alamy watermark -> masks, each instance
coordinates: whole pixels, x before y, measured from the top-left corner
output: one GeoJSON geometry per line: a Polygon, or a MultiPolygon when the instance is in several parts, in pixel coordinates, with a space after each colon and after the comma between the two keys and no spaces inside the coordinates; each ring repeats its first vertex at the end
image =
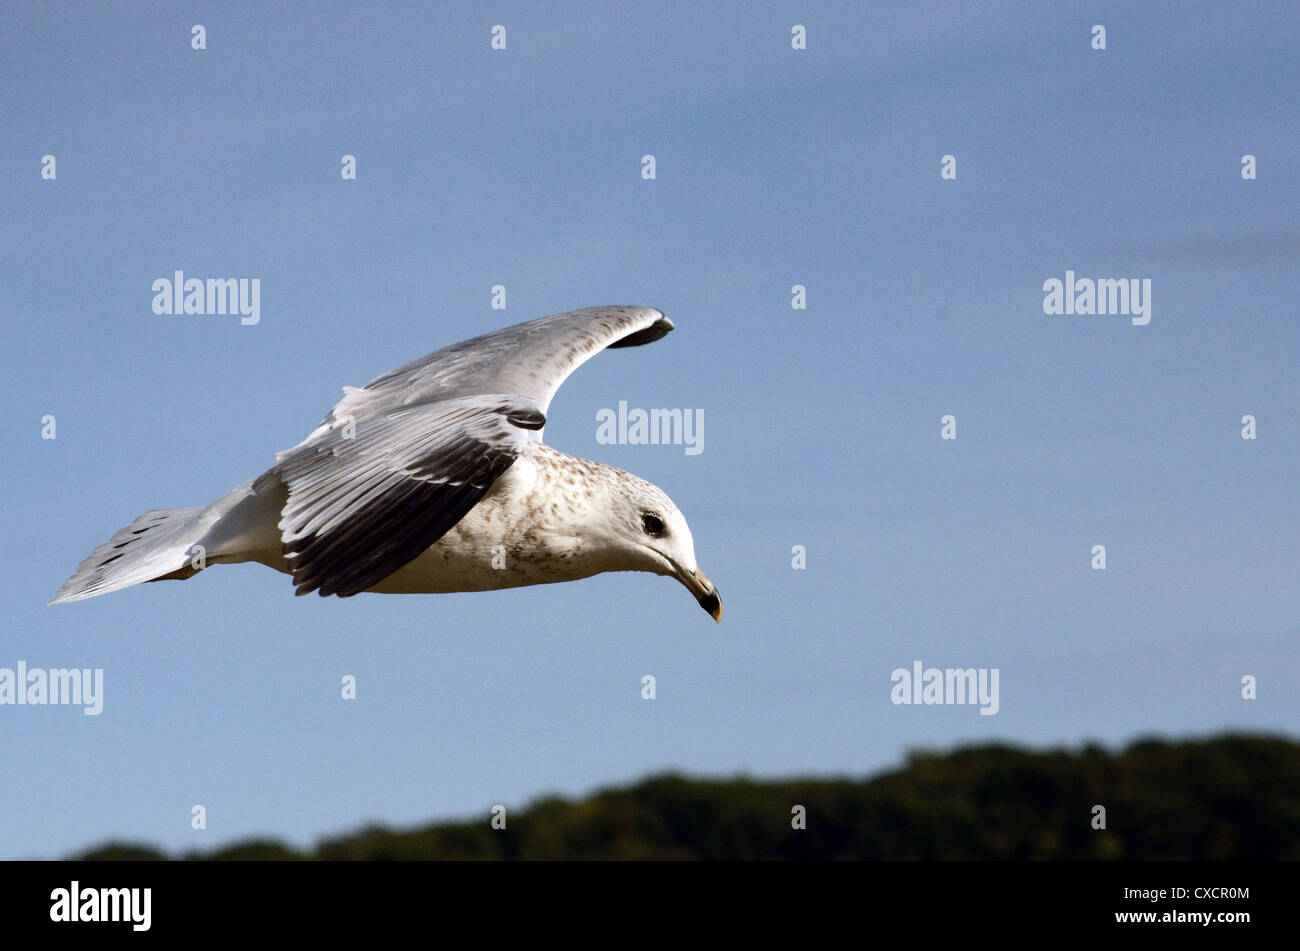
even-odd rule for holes
{"type": "Polygon", "coordinates": [[[980,715],[995,715],[999,709],[999,682],[1000,670],[996,668],[925,668],[921,660],[915,660],[911,669],[897,668],[891,673],[891,701],[896,704],[980,705],[980,715]]]}
{"type": "Polygon", "coordinates": [[[151,927],[151,907],[152,889],[148,887],[97,888],[83,887],[78,880],[71,880],[69,888],[56,888],[50,892],[51,906],[49,915],[51,921],[62,923],[95,922],[100,923],[129,923],[136,932],[148,931],[151,927]]]}
{"type": "Polygon", "coordinates": [[[596,439],[599,444],[642,445],[684,445],[686,455],[699,455],[703,450],[703,409],[628,409],[626,401],[620,401],[617,410],[602,408],[596,412],[597,427],[596,439]]]}
{"type": "Polygon", "coordinates": [[[1044,292],[1043,311],[1047,315],[1129,316],[1133,325],[1147,325],[1151,318],[1151,279],[1076,278],[1074,270],[1066,270],[1064,281],[1051,277],[1041,285],[1044,292]]]}
{"type": "Polygon", "coordinates": [[[19,660],[16,669],[0,668],[0,705],[81,705],[85,716],[99,715],[103,708],[103,668],[46,669],[38,668],[28,669],[26,662],[19,660]]]}
{"type": "Polygon", "coordinates": [[[158,278],[151,285],[155,295],[152,302],[153,313],[159,315],[240,315],[242,325],[255,325],[260,322],[260,278],[185,278],[183,271],[174,271],[173,278],[158,278]]]}

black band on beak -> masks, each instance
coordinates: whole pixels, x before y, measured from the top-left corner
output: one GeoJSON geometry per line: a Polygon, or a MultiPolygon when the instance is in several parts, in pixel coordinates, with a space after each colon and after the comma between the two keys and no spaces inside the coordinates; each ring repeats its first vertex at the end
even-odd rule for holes
{"type": "Polygon", "coordinates": [[[716,621],[720,623],[722,612],[721,602],[716,588],[706,575],[697,567],[692,570],[687,570],[676,563],[672,563],[677,578],[696,598],[701,607],[716,621]]]}
{"type": "Polygon", "coordinates": [[[720,623],[722,612],[722,607],[719,595],[717,589],[713,588],[708,594],[698,597],[698,603],[715,621],[720,623]]]}

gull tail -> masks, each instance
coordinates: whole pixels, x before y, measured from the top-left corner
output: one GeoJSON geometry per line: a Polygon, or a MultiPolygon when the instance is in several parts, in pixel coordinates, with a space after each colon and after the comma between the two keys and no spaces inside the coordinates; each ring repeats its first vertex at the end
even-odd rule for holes
{"type": "Polygon", "coordinates": [[[190,577],[198,571],[192,562],[203,553],[191,549],[205,536],[208,527],[200,516],[206,510],[202,507],[151,510],[138,517],[132,524],[117,531],[109,541],[94,550],[63,585],[49,604],[71,602],[93,597],[144,582],[171,578],[182,579],[190,577]]]}

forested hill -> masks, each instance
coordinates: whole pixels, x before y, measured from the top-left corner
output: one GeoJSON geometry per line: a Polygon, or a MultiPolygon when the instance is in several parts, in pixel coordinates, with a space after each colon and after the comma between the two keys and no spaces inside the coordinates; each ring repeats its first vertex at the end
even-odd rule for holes
{"type": "MultiPolygon", "coordinates": [[[[581,799],[543,798],[520,810],[510,807],[505,830],[490,828],[487,804],[482,816],[404,831],[375,827],[323,841],[305,853],[272,841],[248,841],[207,853],[186,854],[187,859],[322,859],[326,860],[535,859],[792,859],[1300,859],[1300,743],[1274,736],[1230,735],[1191,741],[1142,740],[1117,753],[1092,745],[1079,750],[1028,751],[1001,745],[966,747],[947,754],[915,753],[898,769],[869,778],[701,779],[666,774],[581,799]],[[798,805],[806,812],[806,828],[793,828],[798,805]],[[1104,807],[1105,829],[1094,829],[1098,806],[1104,807]]],[[[116,843],[74,857],[86,859],[162,859],[170,857],[147,846],[116,843]]]]}

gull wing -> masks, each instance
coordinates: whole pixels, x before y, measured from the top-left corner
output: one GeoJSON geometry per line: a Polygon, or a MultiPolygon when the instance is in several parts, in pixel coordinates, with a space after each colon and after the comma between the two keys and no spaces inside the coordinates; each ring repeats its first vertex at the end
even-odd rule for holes
{"type": "Polygon", "coordinates": [[[344,419],[358,420],[437,401],[482,394],[512,394],[532,400],[544,414],[556,390],[574,369],[602,349],[643,345],[659,339],[673,329],[673,323],[654,307],[608,306],[576,310],[523,323],[445,347],[373,379],[363,388],[345,388],[345,395],[310,438],[344,419]]]}
{"type": "Polygon", "coordinates": [[[482,394],[413,407],[336,426],[294,449],[280,454],[274,468],[289,492],[278,527],[298,596],[314,591],[346,597],[362,592],[409,562],[443,536],[487,493],[496,479],[511,466],[546,421],[539,403],[514,395],[482,394]]]}

